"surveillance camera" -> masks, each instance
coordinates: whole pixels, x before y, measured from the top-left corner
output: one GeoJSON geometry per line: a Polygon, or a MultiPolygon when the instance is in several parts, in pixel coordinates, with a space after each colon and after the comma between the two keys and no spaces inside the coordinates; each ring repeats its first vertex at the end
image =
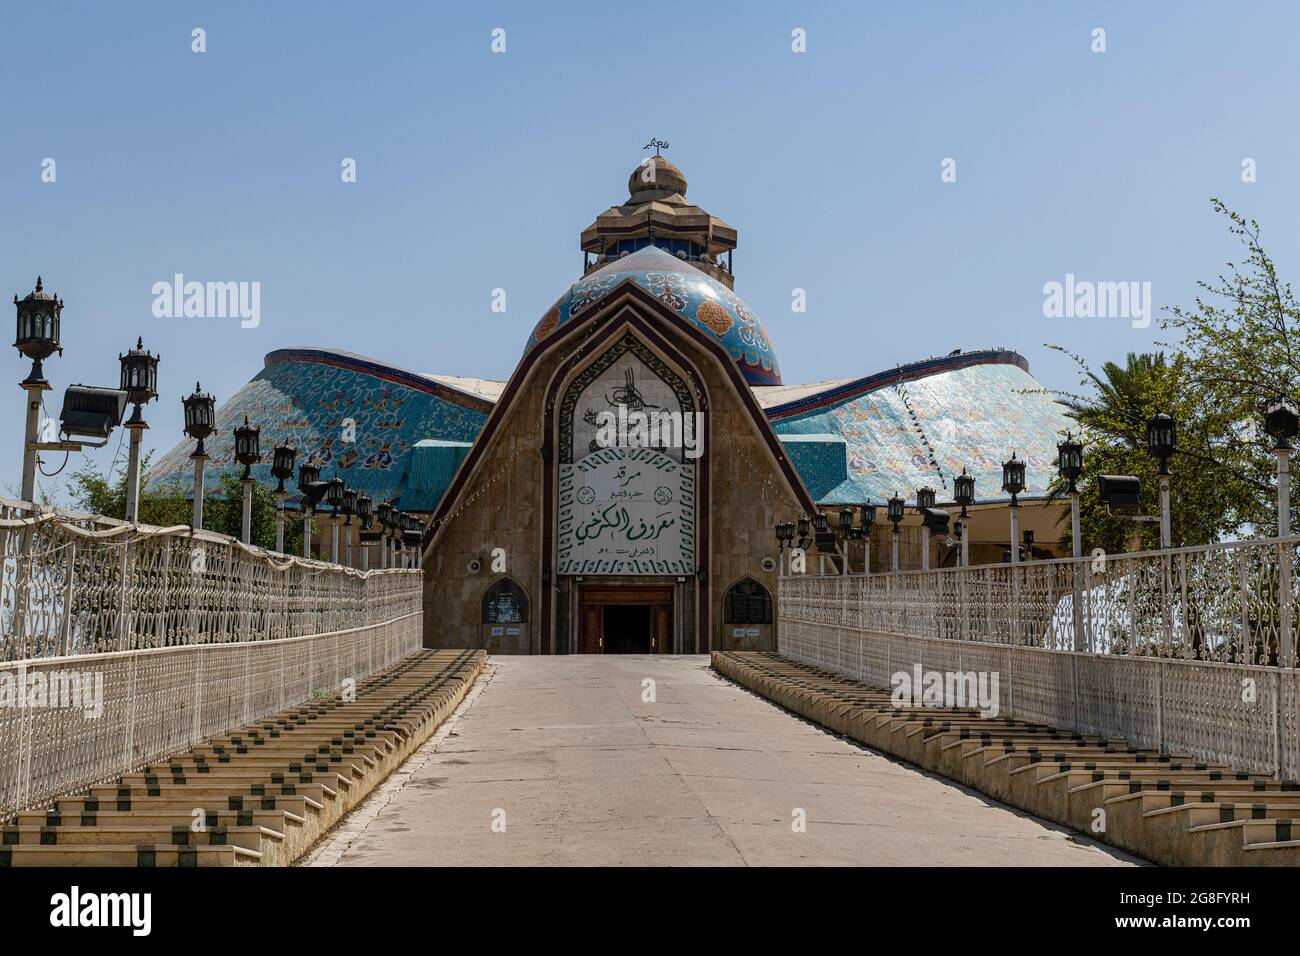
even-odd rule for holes
{"type": "Polygon", "coordinates": [[[770,573],[776,570],[777,562],[770,556],[765,556],[761,562],[761,566],[764,572],[770,573]]]}
{"type": "Polygon", "coordinates": [[[482,568],[482,562],[477,558],[472,558],[467,564],[467,569],[470,574],[476,574],[480,572],[482,568]]]}

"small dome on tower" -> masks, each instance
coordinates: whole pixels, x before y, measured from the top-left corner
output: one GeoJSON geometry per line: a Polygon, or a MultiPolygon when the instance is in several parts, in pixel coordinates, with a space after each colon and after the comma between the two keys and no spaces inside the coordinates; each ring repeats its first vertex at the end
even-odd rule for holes
{"type": "Polygon", "coordinates": [[[685,196],[687,189],[687,182],[681,170],[663,155],[657,155],[643,160],[630,174],[628,184],[631,203],[640,203],[674,194],[685,196]]]}

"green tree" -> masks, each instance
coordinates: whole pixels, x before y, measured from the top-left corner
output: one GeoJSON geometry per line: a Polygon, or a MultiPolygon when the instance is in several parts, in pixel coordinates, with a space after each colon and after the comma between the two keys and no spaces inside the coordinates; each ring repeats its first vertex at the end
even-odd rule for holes
{"type": "MultiPolygon", "coordinates": [[[[1057,348],[1072,358],[1081,372],[1081,393],[1058,393],[1085,440],[1085,480],[1093,483],[1099,474],[1125,474],[1139,477],[1143,487],[1143,514],[1159,515],[1158,464],[1147,451],[1146,424],[1159,411],[1173,415],[1178,424],[1178,450],[1171,462],[1171,538],[1175,546],[1208,544],[1240,526],[1253,509],[1258,489],[1235,473],[1221,455],[1221,436],[1234,428],[1232,416],[1202,402],[1186,383],[1186,358],[1178,353],[1168,359],[1164,353],[1129,353],[1123,365],[1107,361],[1095,372],[1081,357],[1057,348]]],[[[1081,500],[1081,524],[1085,550],[1100,547],[1111,553],[1159,548],[1159,525],[1154,522],[1137,522],[1109,513],[1094,490],[1087,489],[1081,500]]],[[[1064,484],[1058,481],[1052,489],[1055,494],[1065,493],[1064,484]]]]}
{"type": "MultiPolygon", "coordinates": [[[[120,519],[125,517],[127,475],[125,469],[114,468],[117,474],[111,478],[89,462],[71,476],[69,490],[76,507],[87,512],[120,519]]],[[[204,498],[204,529],[239,537],[242,531],[242,485],[235,475],[223,472],[219,488],[206,491],[204,498]]],[[[175,485],[162,490],[143,489],[140,498],[139,516],[142,523],[166,527],[191,524],[193,502],[175,485]]],[[[259,483],[253,485],[251,543],[269,549],[275,547],[276,510],[273,495],[259,483]]],[[[285,553],[301,554],[303,517],[298,511],[285,510],[285,553]]],[[[147,455],[142,463],[142,474],[147,474],[148,460],[147,455]]]]}
{"type": "Polygon", "coordinates": [[[1266,534],[1276,534],[1276,480],[1271,441],[1261,428],[1262,410],[1270,399],[1282,393],[1295,398],[1300,380],[1300,308],[1290,286],[1279,278],[1276,266],[1263,247],[1259,224],[1227,208],[1219,199],[1210,200],[1215,211],[1229,219],[1229,230],[1246,252],[1241,265],[1231,261],[1213,282],[1198,282],[1201,291],[1192,307],[1167,308],[1162,327],[1177,334],[1176,348],[1184,363],[1183,387],[1196,407],[1211,410],[1218,425],[1214,451],[1217,460],[1253,491],[1249,502],[1241,502],[1237,518],[1266,534]]]}

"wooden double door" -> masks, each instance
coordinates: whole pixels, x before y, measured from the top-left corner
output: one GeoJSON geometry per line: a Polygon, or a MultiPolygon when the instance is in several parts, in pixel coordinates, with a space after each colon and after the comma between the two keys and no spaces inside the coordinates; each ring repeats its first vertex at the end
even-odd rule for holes
{"type": "Polygon", "coordinates": [[[580,653],[617,653],[640,654],[673,653],[673,586],[585,586],[579,588],[580,653]]]}

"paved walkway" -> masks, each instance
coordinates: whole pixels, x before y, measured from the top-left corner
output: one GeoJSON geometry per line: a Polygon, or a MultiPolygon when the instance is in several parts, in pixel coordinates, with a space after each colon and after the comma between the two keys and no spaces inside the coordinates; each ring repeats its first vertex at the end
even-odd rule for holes
{"type": "Polygon", "coordinates": [[[846,864],[1124,865],[1130,859],[985,798],[836,738],[715,676],[702,657],[498,657],[450,722],[314,852],[310,862],[320,865],[709,864],[737,865],[846,864]],[[643,679],[654,680],[655,702],[643,702],[643,679]],[[806,832],[793,832],[798,810],[806,814],[806,832]]]}

